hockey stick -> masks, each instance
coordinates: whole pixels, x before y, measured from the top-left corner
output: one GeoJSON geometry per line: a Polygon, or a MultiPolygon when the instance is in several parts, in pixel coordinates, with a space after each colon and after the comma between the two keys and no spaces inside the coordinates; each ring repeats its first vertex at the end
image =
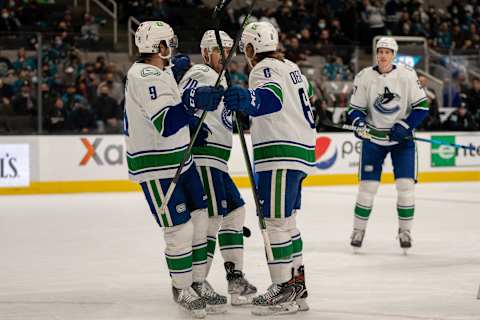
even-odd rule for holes
{"type": "MultiPolygon", "coordinates": [[[[195,141],[201,129],[203,123],[208,112],[204,110],[202,113],[190,142],[184,154],[184,156],[168,188],[159,211],[161,214],[164,213],[167,206],[171,198],[179,179],[186,162],[191,156],[191,152],[195,141]]],[[[245,18],[238,33],[235,41],[231,50],[224,63],[215,83],[215,87],[218,87],[220,84],[222,76],[229,64],[238,45],[238,41],[240,37],[238,34],[242,35],[241,34],[251,13],[251,11],[245,18]]]]}
{"type": "MultiPolygon", "coordinates": [[[[453,143],[446,142],[434,139],[431,139],[416,137],[411,138],[416,141],[419,141],[428,143],[436,145],[442,145],[452,147],[459,149],[471,150],[473,151],[477,149],[472,145],[465,145],[453,143]]],[[[348,131],[352,131],[352,132],[356,130],[355,126],[345,124],[341,124],[337,125],[333,124],[321,123],[323,125],[330,127],[344,130],[348,131]]]]}
{"type": "MultiPolygon", "coordinates": [[[[232,116],[235,118],[235,122],[238,128],[242,151],[247,169],[247,171],[252,190],[254,200],[256,208],[256,212],[258,217],[260,229],[264,243],[267,259],[269,261],[274,261],[273,253],[265,222],[263,215],[263,207],[259,199],[253,175],[253,171],[246,143],[244,132],[238,118],[238,111],[232,116]]],[[[215,30],[215,35],[217,43],[218,44],[223,65],[225,62],[225,55],[223,46],[220,35],[219,27],[219,23],[218,21],[215,30]]],[[[249,10],[249,14],[246,16],[241,29],[243,29],[245,24],[248,22],[248,18],[252,13],[256,0],[251,3],[249,10]]],[[[229,87],[231,86],[231,81],[229,72],[226,69],[225,74],[226,80],[229,87]]],[[[237,37],[241,38],[241,34],[237,34],[237,37]]],[[[239,38],[234,40],[238,42],[239,38]]]]}

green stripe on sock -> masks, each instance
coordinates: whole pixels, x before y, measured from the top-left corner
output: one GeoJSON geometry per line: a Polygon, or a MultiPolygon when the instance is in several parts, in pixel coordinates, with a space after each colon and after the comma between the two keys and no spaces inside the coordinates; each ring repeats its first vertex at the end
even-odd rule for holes
{"type": "Polygon", "coordinates": [[[194,264],[195,262],[199,262],[206,261],[207,259],[207,246],[204,246],[204,247],[196,249],[193,249],[192,256],[194,264]]]}
{"type": "Polygon", "coordinates": [[[220,248],[228,246],[243,246],[243,235],[241,232],[237,233],[222,233],[221,230],[218,236],[218,237],[220,248]]]}
{"type": "Polygon", "coordinates": [[[211,254],[212,255],[214,255],[216,244],[216,240],[212,240],[208,239],[207,242],[207,252],[211,254]]]}
{"type": "Polygon", "coordinates": [[[282,175],[282,171],[284,170],[277,170],[275,174],[276,174],[275,181],[276,185],[275,186],[275,218],[281,218],[281,189],[282,175]]]}
{"type": "Polygon", "coordinates": [[[205,191],[206,195],[207,195],[208,207],[208,213],[209,217],[213,216],[214,214],[213,210],[213,206],[211,194],[211,190],[210,189],[208,176],[206,167],[201,167],[202,178],[205,191]]]}
{"type": "Polygon", "coordinates": [[[399,218],[404,219],[412,219],[414,215],[414,207],[410,208],[403,208],[397,207],[397,210],[399,218]]]}
{"type": "MultiPolygon", "coordinates": [[[[159,192],[156,185],[155,180],[150,180],[152,181],[149,181],[155,200],[159,208],[162,206],[162,203],[159,192]]],[[[161,226],[165,227],[169,227],[169,224],[167,219],[164,213],[160,213],[160,217],[162,221],[163,225],[161,226]]]]}
{"type": "Polygon", "coordinates": [[[292,254],[301,253],[303,249],[303,242],[301,238],[297,239],[292,241],[292,254]]]}
{"type": "Polygon", "coordinates": [[[355,215],[363,218],[368,219],[370,214],[372,210],[372,208],[368,208],[360,207],[357,203],[354,210],[355,214],[355,215]]]}
{"type": "Polygon", "coordinates": [[[273,247],[272,245],[272,253],[273,251],[274,260],[279,260],[290,259],[292,255],[293,249],[293,247],[291,243],[285,246],[273,247]]]}
{"type": "Polygon", "coordinates": [[[183,256],[180,258],[170,257],[166,257],[167,265],[170,271],[179,271],[191,268],[192,266],[192,254],[187,255],[189,256],[183,256]]]}

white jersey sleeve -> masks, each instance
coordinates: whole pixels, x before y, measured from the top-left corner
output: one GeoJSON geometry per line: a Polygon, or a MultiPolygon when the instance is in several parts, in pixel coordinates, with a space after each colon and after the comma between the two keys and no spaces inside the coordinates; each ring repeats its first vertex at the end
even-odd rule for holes
{"type": "Polygon", "coordinates": [[[366,74],[365,69],[358,73],[355,77],[353,85],[353,90],[352,95],[350,101],[350,107],[355,110],[358,110],[366,114],[367,110],[369,106],[367,85],[366,81],[369,80],[365,76],[366,74]]]}
{"type": "Polygon", "coordinates": [[[421,85],[418,79],[418,77],[416,71],[412,69],[411,72],[410,93],[409,96],[410,107],[414,109],[419,109],[428,110],[428,104],[424,103],[428,100],[425,90],[421,85]]]}

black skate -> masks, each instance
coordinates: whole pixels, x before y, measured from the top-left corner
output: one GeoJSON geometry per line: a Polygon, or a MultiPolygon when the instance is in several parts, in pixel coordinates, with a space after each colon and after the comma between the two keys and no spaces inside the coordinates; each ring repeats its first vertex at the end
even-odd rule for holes
{"type": "Polygon", "coordinates": [[[207,313],[211,314],[215,314],[224,313],[227,311],[226,306],[227,302],[227,298],[225,296],[221,295],[214,291],[210,284],[206,280],[203,282],[196,282],[192,283],[192,287],[196,294],[206,300],[206,309],[207,313]]]}
{"type": "Polygon", "coordinates": [[[199,297],[191,287],[184,289],[179,289],[172,286],[172,291],[175,302],[179,304],[183,309],[191,314],[194,318],[201,319],[205,318],[207,314],[206,311],[206,299],[199,297]]]}
{"type": "Polygon", "coordinates": [[[309,307],[306,300],[308,296],[308,292],[306,286],[305,279],[304,266],[300,266],[298,269],[298,275],[294,277],[294,282],[296,286],[296,295],[295,300],[299,308],[298,311],[308,311],[309,307]]]}
{"type": "Polygon", "coordinates": [[[248,282],[245,278],[243,273],[239,270],[235,270],[235,264],[232,262],[225,262],[224,265],[226,272],[226,276],[228,284],[228,292],[231,296],[231,304],[235,306],[243,305],[252,303],[252,300],[255,293],[257,293],[257,288],[248,282]]]}
{"type": "Polygon", "coordinates": [[[398,237],[400,245],[400,246],[403,250],[405,255],[407,254],[407,250],[412,247],[412,239],[411,235],[410,230],[404,229],[399,229],[398,237]]]}
{"type": "Polygon", "coordinates": [[[296,313],[298,311],[299,307],[295,300],[296,296],[296,284],[291,281],[281,284],[272,284],[265,294],[253,298],[252,303],[255,307],[252,311],[253,315],[265,316],[296,313]]]}
{"type": "Polygon", "coordinates": [[[351,235],[351,240],[350,244],[353,248],[354,252],[356,252],[361,248],[363,241],[365,233],[365,230],[359,229],[353,229],[353,231],[351,235]]]}

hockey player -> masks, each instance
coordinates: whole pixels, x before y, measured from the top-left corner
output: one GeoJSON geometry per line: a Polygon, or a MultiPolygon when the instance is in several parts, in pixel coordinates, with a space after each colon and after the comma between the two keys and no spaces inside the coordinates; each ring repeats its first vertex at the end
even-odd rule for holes
{"type": "Polygon", "coordinates": [[[312,88],[295,63],[287,60],[277,51],[278,41],[278,32],[269,22],[255,22],[246,26],[241,38],[240,47],[252,69],[249,78],[249,90],[234,85],[225,92],[224,101],[226,108],[233,111],[242,111],[252,116],[251,136],[252,138],[255,169],[258,174],[258,183],[257,187],[269,238],[273,252],[274,260],[268,262],[272,284],[265,294],[255,297],[252,302],[255,307],[252,313],[259,315],[290,313],[308,309],[306,302],[307,293],[305,285],[304,270],[302,260],[302,240],[296,224],[297,211],[300,207],[302,181],[311,170],[315,161],[315,127],[309,99],[313,92],[312,88]]]}
{"type": "Polygon", "coordinates": [[[159,226],[163,228],[165,243],[165,255],[171,278],[174,300],[196,318],[203,318],[206,314],[206,305],[205,298],[199,296],[191,286],[193,282],[203,283],[206,275],[207,245],[206,235],[208,222],[205,195],[200,178],[191,158],[186,162],[174,192],[164,212],[159,212],[165,194],[183,157],[190,140],[188,124],[193,114],[198,108],[211,111],[215,110],[223,95],[223,88],[203,87],[186,90],[181,96],[170,67],[170,58],[177,43],[173,29],[166,23],[159,21],[148,21],[140,24],[135,34],[135,43],[140,53],[140,59],[133,64],[127,74],[125,98],[124,132],[126,136],[128,170],[130,179],[140,183],[150,209],[159,226]]]}
{"type": "Polygon", "coordinates": [[[414,213],[414,188],[417,173],[416,156],[416,147],[412,138],[414,131],[428,114],[428,100],[414,70],[404,64],[392,64],[398,50],[396,41],[389,37],[383,37],[376,43],[377,65],[363,69],[355,78],[353,93],[347,115],[356,129],[355,133],[357,137],[363,140],[359,169],[360,179],[359,188],[354,213],[354,227],[351,237],[351,244],[354,248],[361,248],[367,224],[372,208],[375,195],[379,186],[384,158],[390,153],[394,169],[394,174],[397,193],[397,210],[399,222],[398,237],[400,246],[405,251],[412,246],[411,230],[414,213]]]}
{"type": "MultiPolygon", "coordinates": [[[[208,198],[208,211],[209,219],[208,234],[208,252],[207,275],[213,260],[218,232],[218,240],[227,274],[228,292],[231,296],[231,305],[240,305],[250,303],[253,296],[256,292],[256,288],[245,279],[243,273],[243,227],[245,220],[245,211],[244,202],[237,188],[228,173],[227,163],[229,158],[232,144],[232,113],[225,109],[222,102],[218,109],[207,114],[200,136],[204,138],[203,140],[198,138],[193,150],[193,155],[208,198]]],[[[199,43],[204,64],[197,64],[187,71],[179,83],[180,92],[199,86],[214,85],[222,68],[220,50],[213,30],[207,30],[199,43]]],[[[227,300],[225,296],[215,294],[207,298],[207,309],[210,303],[220,311],[222,306],[226,304],[227,300]]],[[[233,45],[233,41],[227,33],[220,31],[220,36],[226,57],[233,45]]],[[[222,78],[222,86],[227,86],[225,78],[222,78]]],[[[196,114],[200,116],[201,110],[196,114]]]]}

